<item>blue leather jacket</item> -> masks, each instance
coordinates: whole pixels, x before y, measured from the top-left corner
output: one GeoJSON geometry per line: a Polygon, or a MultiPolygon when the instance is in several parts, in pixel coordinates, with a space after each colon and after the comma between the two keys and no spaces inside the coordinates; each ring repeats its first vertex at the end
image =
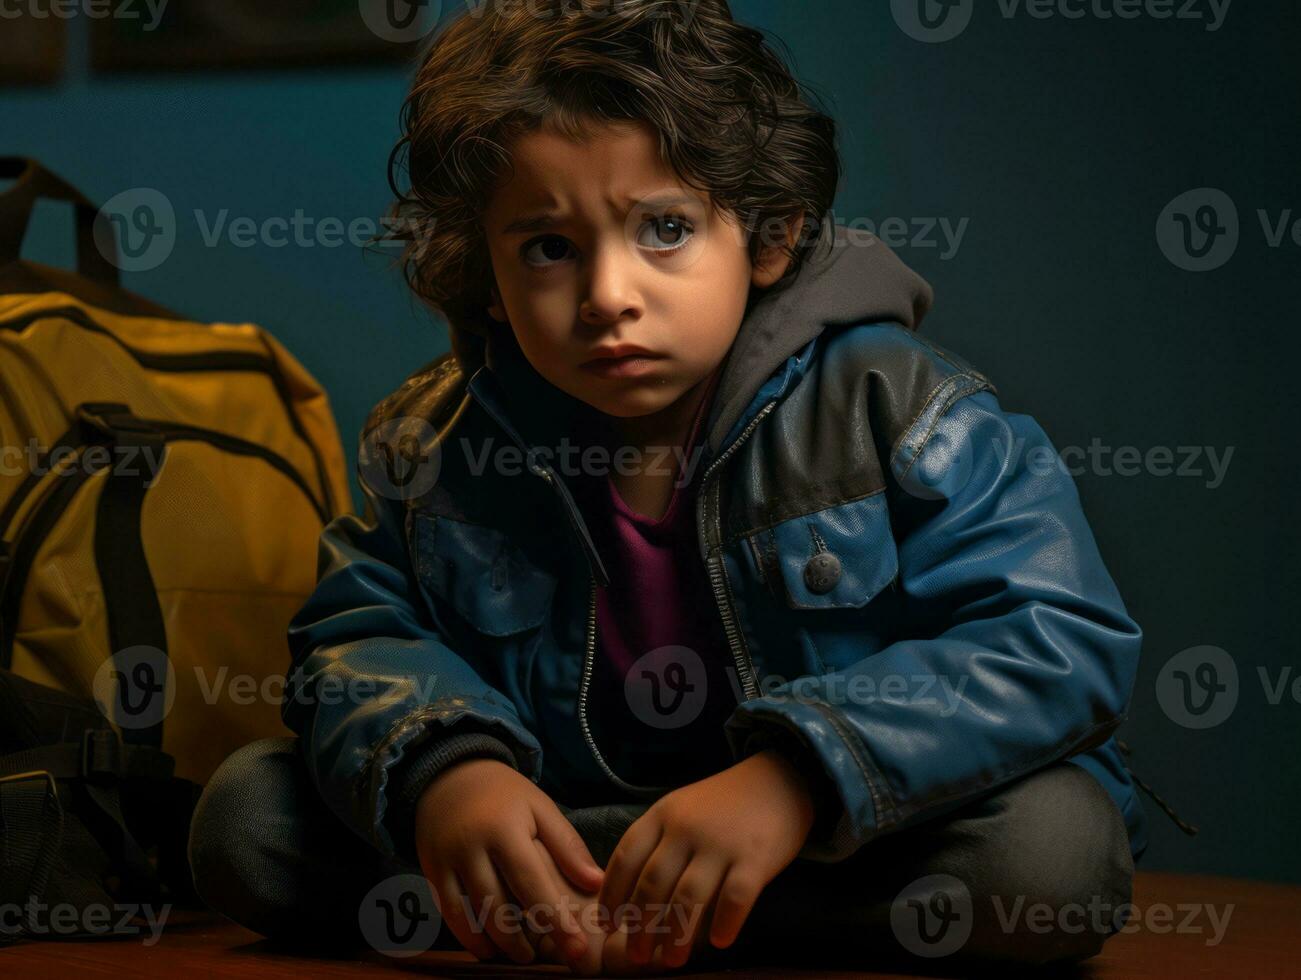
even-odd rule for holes
{"type": "MultiPolygon", "coordinates": [[[[793,286],[753,303],[726,363],[706,426],[707,451],[695,501],[700,553],[730,648],[739,700],[724,729],[736,760],[765,746],[799,753],[831,786],[834,811],[800,854],[814,860],[839,861],[869,840],[931,818],[1061,758],[1097,777],[1125,817],[1135,858],[1147,847],[1144,815],[1112,735],[1128,710],[1142,639],[1099,555],[1072,480],[1041,427],[1030,416],[1005,411],[986,376],[915,333],[931,302],[930,288],[878,241],[854,245],[840,227],[833,247],[811,260],[793,286]]],[[[338,518],[321,535],[318,587],[289,627],[293,663],[282,710],[326,802],[347,825],[385,854],[411,856],[409,806],[427,780],[458,754],[497,754],[568,806],[651,798],[667,791],[611,769],[589,726],[596,584],[620,573],[602,561],[556,459],[578,403],[540,378],[507,340],[497,339],[472,371],[449,353],[416,374],[372,412],[362,445],[366,514],[338,518]],[[369,464],[397,431],[421,433],[420,458],[438,468],[437,479],[411,493],[380,492],[369,464]],[[483,447],[514,448],[527,465],[475,467],[483,447]]]]}

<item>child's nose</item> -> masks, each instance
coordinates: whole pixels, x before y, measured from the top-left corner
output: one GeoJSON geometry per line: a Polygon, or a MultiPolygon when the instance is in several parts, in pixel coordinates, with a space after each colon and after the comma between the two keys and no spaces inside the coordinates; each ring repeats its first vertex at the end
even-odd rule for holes
{"type": "Polygon", "coordinates": [[[591,323],[615,322],[628,317],[638,317],[643,311],[632,260],[624,246],[616,245],[610,248],[604,248],[592,259],[585,298],[580,310],[583,321],[591,323]],[[623,255],[613,254],[623,250],[623,255]]]}

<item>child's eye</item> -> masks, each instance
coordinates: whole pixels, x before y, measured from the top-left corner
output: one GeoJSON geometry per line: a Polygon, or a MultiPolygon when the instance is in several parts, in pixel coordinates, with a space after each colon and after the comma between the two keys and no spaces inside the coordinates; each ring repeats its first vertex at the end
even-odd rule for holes
{"type": "Polygon", "coordinates": [[[558,236],[552,235],[534,240],[523,247],[525,261],[536,267],[544,268],[555,262],[565,259],[570,248],[568,240],[558,236]],[[540,256],[533,255],[538,251],[542,252],[540,256]]]}
{"type": "Polygon", "coordinates": [[[644,227],[637,243],[661,253],[672,253],[687,245],[694,233],[694,228],[688,220],[678,215],[668,215],[650,219],[644,227]],[[646,242],[646,231],[652,232],[658,242],[646,242]]]}
{"type": "MultiPolygon", "coordinates": [[[[636,244],[650,249],[659,255],[671,255],[683,248],[689,243],[694,235],[694,227],[686,218],[676,215],[654,216],[644,224],[636,244]]],[[[555,235],[549,235],[535,239],[522,247],[525,262],[536,268],[547,268],[570,257],[572,246],[568,239],[555,235]]]]}

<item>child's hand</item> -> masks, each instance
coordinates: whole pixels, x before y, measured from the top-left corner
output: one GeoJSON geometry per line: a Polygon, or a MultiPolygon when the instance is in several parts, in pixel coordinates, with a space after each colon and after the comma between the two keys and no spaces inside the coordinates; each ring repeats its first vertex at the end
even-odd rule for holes
{"type": "MultiPolygon", "coordinates": [[[[663,947],[659,947],[649,964],[641,965],[632,964],[627,958],[626,949],[629,934],[619,929],[607,934],[601,926],[608,920],[609,911],[598,905],[598,889],[585,890],[572,887],[556,867],[547,850],[540,842],[535,841],[541,860],[545,863],[567,898],[573,902],[578,920],[586,933],[589,943],[587,953],[577,961],[570,959],[568,965],[573,972],[581,976],[605,975],[609,976],[630,977],[664,972],[667,968],[662,959],[663,947]]],[[[530,933],[530,940],[536,948],[539,961],[546,963],[561,963],[566,961],[558,950],[555,931],[549,931],[540,935],[530,933]]]]}
{"type": "MultiPolygon", "coordinates": [[[[588,952],[580,961],[568,963],[573,972],[581,976],[602,976],[631,977],[665,972],[667,968],[662,960],[663,946],[657,948],[651,963],[644,965],[634,965],[627,959],[626,949],[629,933],[620,929],[607,934],[601,926],[608,917],[608,911],[599,906],[597,888],[587,892],[567,886],[545,847],[536,843],[540,854],[578,908],[577,917],[589,938],[588,952]]],[[[539,936],[529,935],[534,943],[540,962],[551,963],[565,962],[557,950],[553,931],[539,936]]]]}
{"type": "MultiPolygon", "coordinates": [[[[610,938],[602,928],[600,910],[597,904],[598,888],[579,888],[571,886],[557,868],[546,848],[539,842],[535,842],[541,859],[559,883],[559,887],[576,909],[575,915],[587,936],[588,946],[586,954],[577,960],[571,957],[567,962],[572,971],[581,976],[595,976],[612,972],[606,960],[606,952],[610,947],[610,938]]],[[[556,944],[557,933],[551,931],[539,936],[530,935],[541,962],[566,962],[556,944]]]]}
{"type": "MultiPolygon", "coordinates": [[[[792,764],[775,751],[762,751],[717,774],[664,795],[627,830],[610,859],[599,901],[628,933],[626,955],[630,964],[649,964],[657,943],[663,942],[663,963],[668,968],[682,967],[705,928],[712,945],[724,949],[734,941],[763,888],[800,853],[816,815],[807,784],[792,764]],[[629,902],[638,908],[631,921],[620,907],[629,902]]],[[[617,949],[607,939],[607,957],[617,949]]]]}
{"type": "Polygon", "coordinates": [[[442,918],[462,945],[479,959],[492,959],[499,951],[521,964],[533,962],[535,951],[527,936],[528,924],[518,913],[535,910],[561,941],[560,954],[575,969],[588,954],[588,942],[572,911],[573,903],[561,903],[562,888],[553,869],[558,869],[581,890],[595,891],[604,878],[580,836],[551,799],[526,777],[500,761],[480,758],[460,761],[437,776],[421,794],[415,811],[416,848],[423,874],[428,878],[442,918]],[[550,866],[539,856],[543,847],[555,860],[550,866]],[[497,915],[503,905],[510,914],[497,915]]]}

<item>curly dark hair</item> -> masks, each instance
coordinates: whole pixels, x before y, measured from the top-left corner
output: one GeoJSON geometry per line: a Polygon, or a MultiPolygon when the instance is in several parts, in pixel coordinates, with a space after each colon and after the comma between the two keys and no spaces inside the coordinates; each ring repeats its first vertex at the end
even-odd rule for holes
{"type": "Polygon", "coordinates": [[[389,159],[389,183],[398,199],[387,215],[395,237],[405,242],[400,262],[411,289],[451,324],[453,349],[464,367],[494,326],[486,310],[494,280],[482,221],[493,187],[512,169],[508,148],[514,139],[545,126],[576,141],[591,135],[592,126],[645,121],[658,133],[662,160],[689,186],[708,193],[716,210],[729,210],[748,233],[751,259],[757,261],[767,243],[778,244],[791,260],[788,271],[764,293],[785,288],[798,274],[808,253],[820,242],[841,174],[835,121],[803,98],[799,83],[759,30],[736,22],[726,0],[532,0],[525,4],[486,4],[445,24],[426,50],[402,110],[402,134],[389,159]],[[802,216],[805,220],[793,246],[775,233],[802,216]],[[403,194],[397,179],[404,162],[411,190],[403,194]]]}

